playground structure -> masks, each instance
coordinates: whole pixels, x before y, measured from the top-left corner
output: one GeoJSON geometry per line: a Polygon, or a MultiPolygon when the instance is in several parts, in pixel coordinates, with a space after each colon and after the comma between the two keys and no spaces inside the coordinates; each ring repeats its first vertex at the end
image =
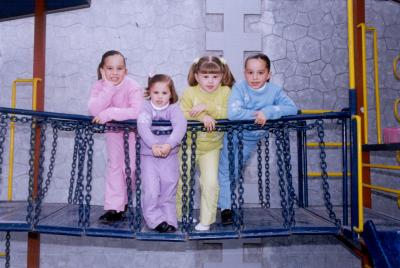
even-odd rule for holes
{"type": "MultiPolygon", "coordinates": [[[[236,217],[233,227],[223,227],[218,225],[209,232],[201,233],[193,232],[193,219],[198,212],[193,205],[193,187],[183,184],[187,187],[185,196],[189,201],[187,207],[181,208],[186,211],[179,233],[173,234],[158,234],[145,229],[141,218],[140,205],[140,179],[136,181],[137,193],[129,193],[130,198],[127,221],[113,226],[102,226],[95,222],[102,210],[101,206],[91,206],[91,148],[96,140],[92,137],[108,131],[135,131],[135,122],[104,127],[97,126],[90,124],[91,117],[40,112],[34,112],[36,104],[32,107],[33,111],[1,108],[1,134],[5,138],[9,126],[10,140],[16,124],[30,126],[29,195],[26,202],[10,201],[1,203],[1,212],[0,229],[7,232],[7,240],[9,244],[11,231],[17,231],[71,235],[122,237],[146,240],[177,240],[273,236],[295,234],[333,234],[349,241],[357,248],[367,247],[375,265],[379,267],[396,267],[399,262],[396,246],[399,242],[397,233],[400,227],[399,219],[390,217],[368,208],[363,201],[363,188],[384,191],[400,195],[399,190],[376,186],[365,180],[365,174],[372,168],[399,169],[398,166],[390,166],[368,163],[362,153],[380,150],[400,150],[399,144],[382,144],[379,119],[379,90],[376,86],[377,132],[378,144],[368,144],[368,120],[366,90],[366,71],[364,66],[362,72],[363,94],[356,94],[355,62],[349,60],[350,86],[349,110],[332,112],[322,111],[302,111],[306,114],[287,118],[269,123],[264,129],[268,131],[263,143],[258,149],[259,166],[258,177],[259,207],[251,208],[244,207],[243,192],[243,178],[239,177],[238,184],[232,179],[232,202],[236,217]],[[74,133],[74,155],[71,170],[71,181],[68,202],[61,204],[45,203],[45,196],[52,178],[53,160],[56,156],[58,132],[74,133]],[[269,208],[270,180],[268,173],[269,157],[272,152],[276,154],[279,179],[281,209],[269,208]],[[323,202],[315,207],[308,203],[308,179],[309,175],[321,177],[323,192],[323,202]],[[327,172],[326,149],[329,145],[340,148],[342,157],[341,172],[331,173],[327,172]],[[330,199],[329,176],[342,176],[342,196],[340,204],[333,205],[330,199]],[[308,170],[308,148],[313,146],[318,148],[321,170],[310,174],[308,170]],[[325,140],[325,126],[332,121],[339,126],[340,132],[338,136],[341,141],[331,143],[325,140]],[[50,156],[45,157],[46,148],[45,141],[50,131],[53,139],[50,156]],[[297,152],[297,175],[293,175],[293,158],[289,152],[297,152]],[[307,138],[311,131],[315,131],[318,138],[310,143],[307,138]],[[46,174],[44,165],[45,159],[51,159],[46,174]],[[358,106],[364,107],[364,112],[360,118],[356,115],[360,110],[358,106]],[[274,144],[275,150],[266,151],[270,142],[274,144]],[[293,143],[291,139],[294,135],[298,140],[293,143]],[[293,181],[297,176],[297,187],[293,181]],[[363,96],[360,104],[359,95],[363,96]]],[[[226,131],[232,135],[238,135],[239,143],[242,130],[258,130],[249,122],[229,122],[221,121],[218,126],[220,131],[226,131]]],[[[195,141],[197,133],[203,130],[199,124],[191,123],[188,134],[195,141]]],[[[349,35],[349,58],[354,58],[353,37],[349,35]]],[[[364,32],[374,30],[362,24],[357,26],[364,32]]],[[[349,33],[353,33],[353,23],[349,16],[349,33]]],[[[5,147],[4,140],[0,140],[2,153],[5,147]]],[[[378,80],[377,64],[375,65],[376,85],[378,80]]],[[[349,0],[349,14],[353,13],[352,6],[349,0]]],[[[12,166],[9,170],[9,179],[12,179],[12,166]]],[[[395,60],[393,64],[394,71],[398,67],[395,60]]],[[[242,169],[239,159],[238,171],[242,169]]],[[[187,176],[193,176],[192,172],[188,172],[187,176]]],[[[11,253],[6,249],[6,257],[11,253]]],[[[12,159],[10,154],[9,162],[13,163],[12,159]]],[[[5,161],[0,157],[0,164],[5,161]]]]}

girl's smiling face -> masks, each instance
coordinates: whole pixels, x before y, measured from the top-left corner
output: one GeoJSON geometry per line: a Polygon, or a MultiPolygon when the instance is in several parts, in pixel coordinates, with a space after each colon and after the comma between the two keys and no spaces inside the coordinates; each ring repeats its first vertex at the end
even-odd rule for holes
{"type": "Polygon", "coordinates": [[[202,89],[207,92],[209,93],[213,92],[218,88],[221,83],[222,78],[222,74],[220,73],[214,73],[216,74],[210,73],[205,74],[199,73],[195,73],[195,78],[201,88],[202,89]]]}
{"type": "Polygon", "coordinates": [[[160,108],[165,106],[170,103],[171,96],[171,92],[168,86],[168,82],[156,82],[151,86],[149,94],[150,96],[151,101],[153,105],[160,108]]]}
{"type": "Polygon", "coordinates": [[[265,62],[263,60],[259,59],[249,59],[246,65],[244,72],[245,78],[248,84],[254,89],[259,89],[263,87],[266,82],[270,79],[271,74],[267,67],[265,62]]]}
{"type": "Polygon", "coordinates": [[[120,55],[116,54],[116,55],[109,56],[104,60],[104,64],[101,69],[104,71],[105,79],[111,82],[114,86],[118,85],[122,82],[124,78],[127,73],[127,71],[123,57],[120,55]]]}

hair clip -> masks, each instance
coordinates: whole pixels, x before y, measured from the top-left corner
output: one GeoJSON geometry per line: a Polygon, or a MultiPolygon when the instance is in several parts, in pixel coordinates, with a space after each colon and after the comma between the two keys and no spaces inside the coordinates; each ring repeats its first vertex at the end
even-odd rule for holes
{"type": "Polygon", "coordinates": [[[226,61],[223,57],[219,57],[220,62],[224,65],[227,63],[226,61]]]}
{"type": "Polygon", "coordinates": [[[200,57],[198,57],[194,59],[193,62],[194,64],[198,64],[200,59],[200,57]]]}
{"type": "Polygon", "coordinates": [[[155,74],[156,73],[150,72],[148,74],[149,79],[150,78],[152,78],[155,74]]]}

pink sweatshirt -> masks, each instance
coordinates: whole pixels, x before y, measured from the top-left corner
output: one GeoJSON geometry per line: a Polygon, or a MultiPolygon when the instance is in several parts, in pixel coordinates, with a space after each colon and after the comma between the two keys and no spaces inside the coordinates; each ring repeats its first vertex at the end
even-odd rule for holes
{"type": "Polygon", "coordinates": [[[99,117],[102,124],[113,120],[120,121],[131,119],[136,119],[143,101],[143,92],[139,84],[132,79],[126,76],[122,82],[115,87],[110,81],[98,80],[92,87],[88,104],[88,107],[90,115],[99,117]]]}

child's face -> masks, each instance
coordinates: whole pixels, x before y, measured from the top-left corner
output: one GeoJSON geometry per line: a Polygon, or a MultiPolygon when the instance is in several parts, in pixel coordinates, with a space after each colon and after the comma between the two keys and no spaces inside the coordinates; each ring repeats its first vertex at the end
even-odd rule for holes
{"type": "Polygon", "coordinates": [[[152,103],[157,107],[163,107],[169,103],[171,98],[171,93],[167,82],[156,82],[151,86],[150,91],[150,98],[152,103]]]}
{"type": "Polygon", "coordinates": [[[205,91],[210,93],[215,91],[219,86],[221,82],[222,78],[222,74],[218,73],[219,74],[209,74],[195,73],[195,78],[201,88],[205,91]]]}
{"type": "Polygon", "coordinates": [[[121,55],[111,55],[113,56],[109,56],[105,59],[104,64],[102,68],[104,72],[105,76],[105,80],[106,79],[112,83],[113,85],[117,85],[121,83],[127,73],[127,70],[125,65],[124,60],[121,55]]]}
{"type": "Polygon", "coordinates": [[[263,60],[259,59],[249,59],[245,67],[244,73],[247,83],[254,89],[259,89],[263,87],[265,83],[269,80],[271,75],[269,70],[267,69],[266,64],[263,60]]]}

